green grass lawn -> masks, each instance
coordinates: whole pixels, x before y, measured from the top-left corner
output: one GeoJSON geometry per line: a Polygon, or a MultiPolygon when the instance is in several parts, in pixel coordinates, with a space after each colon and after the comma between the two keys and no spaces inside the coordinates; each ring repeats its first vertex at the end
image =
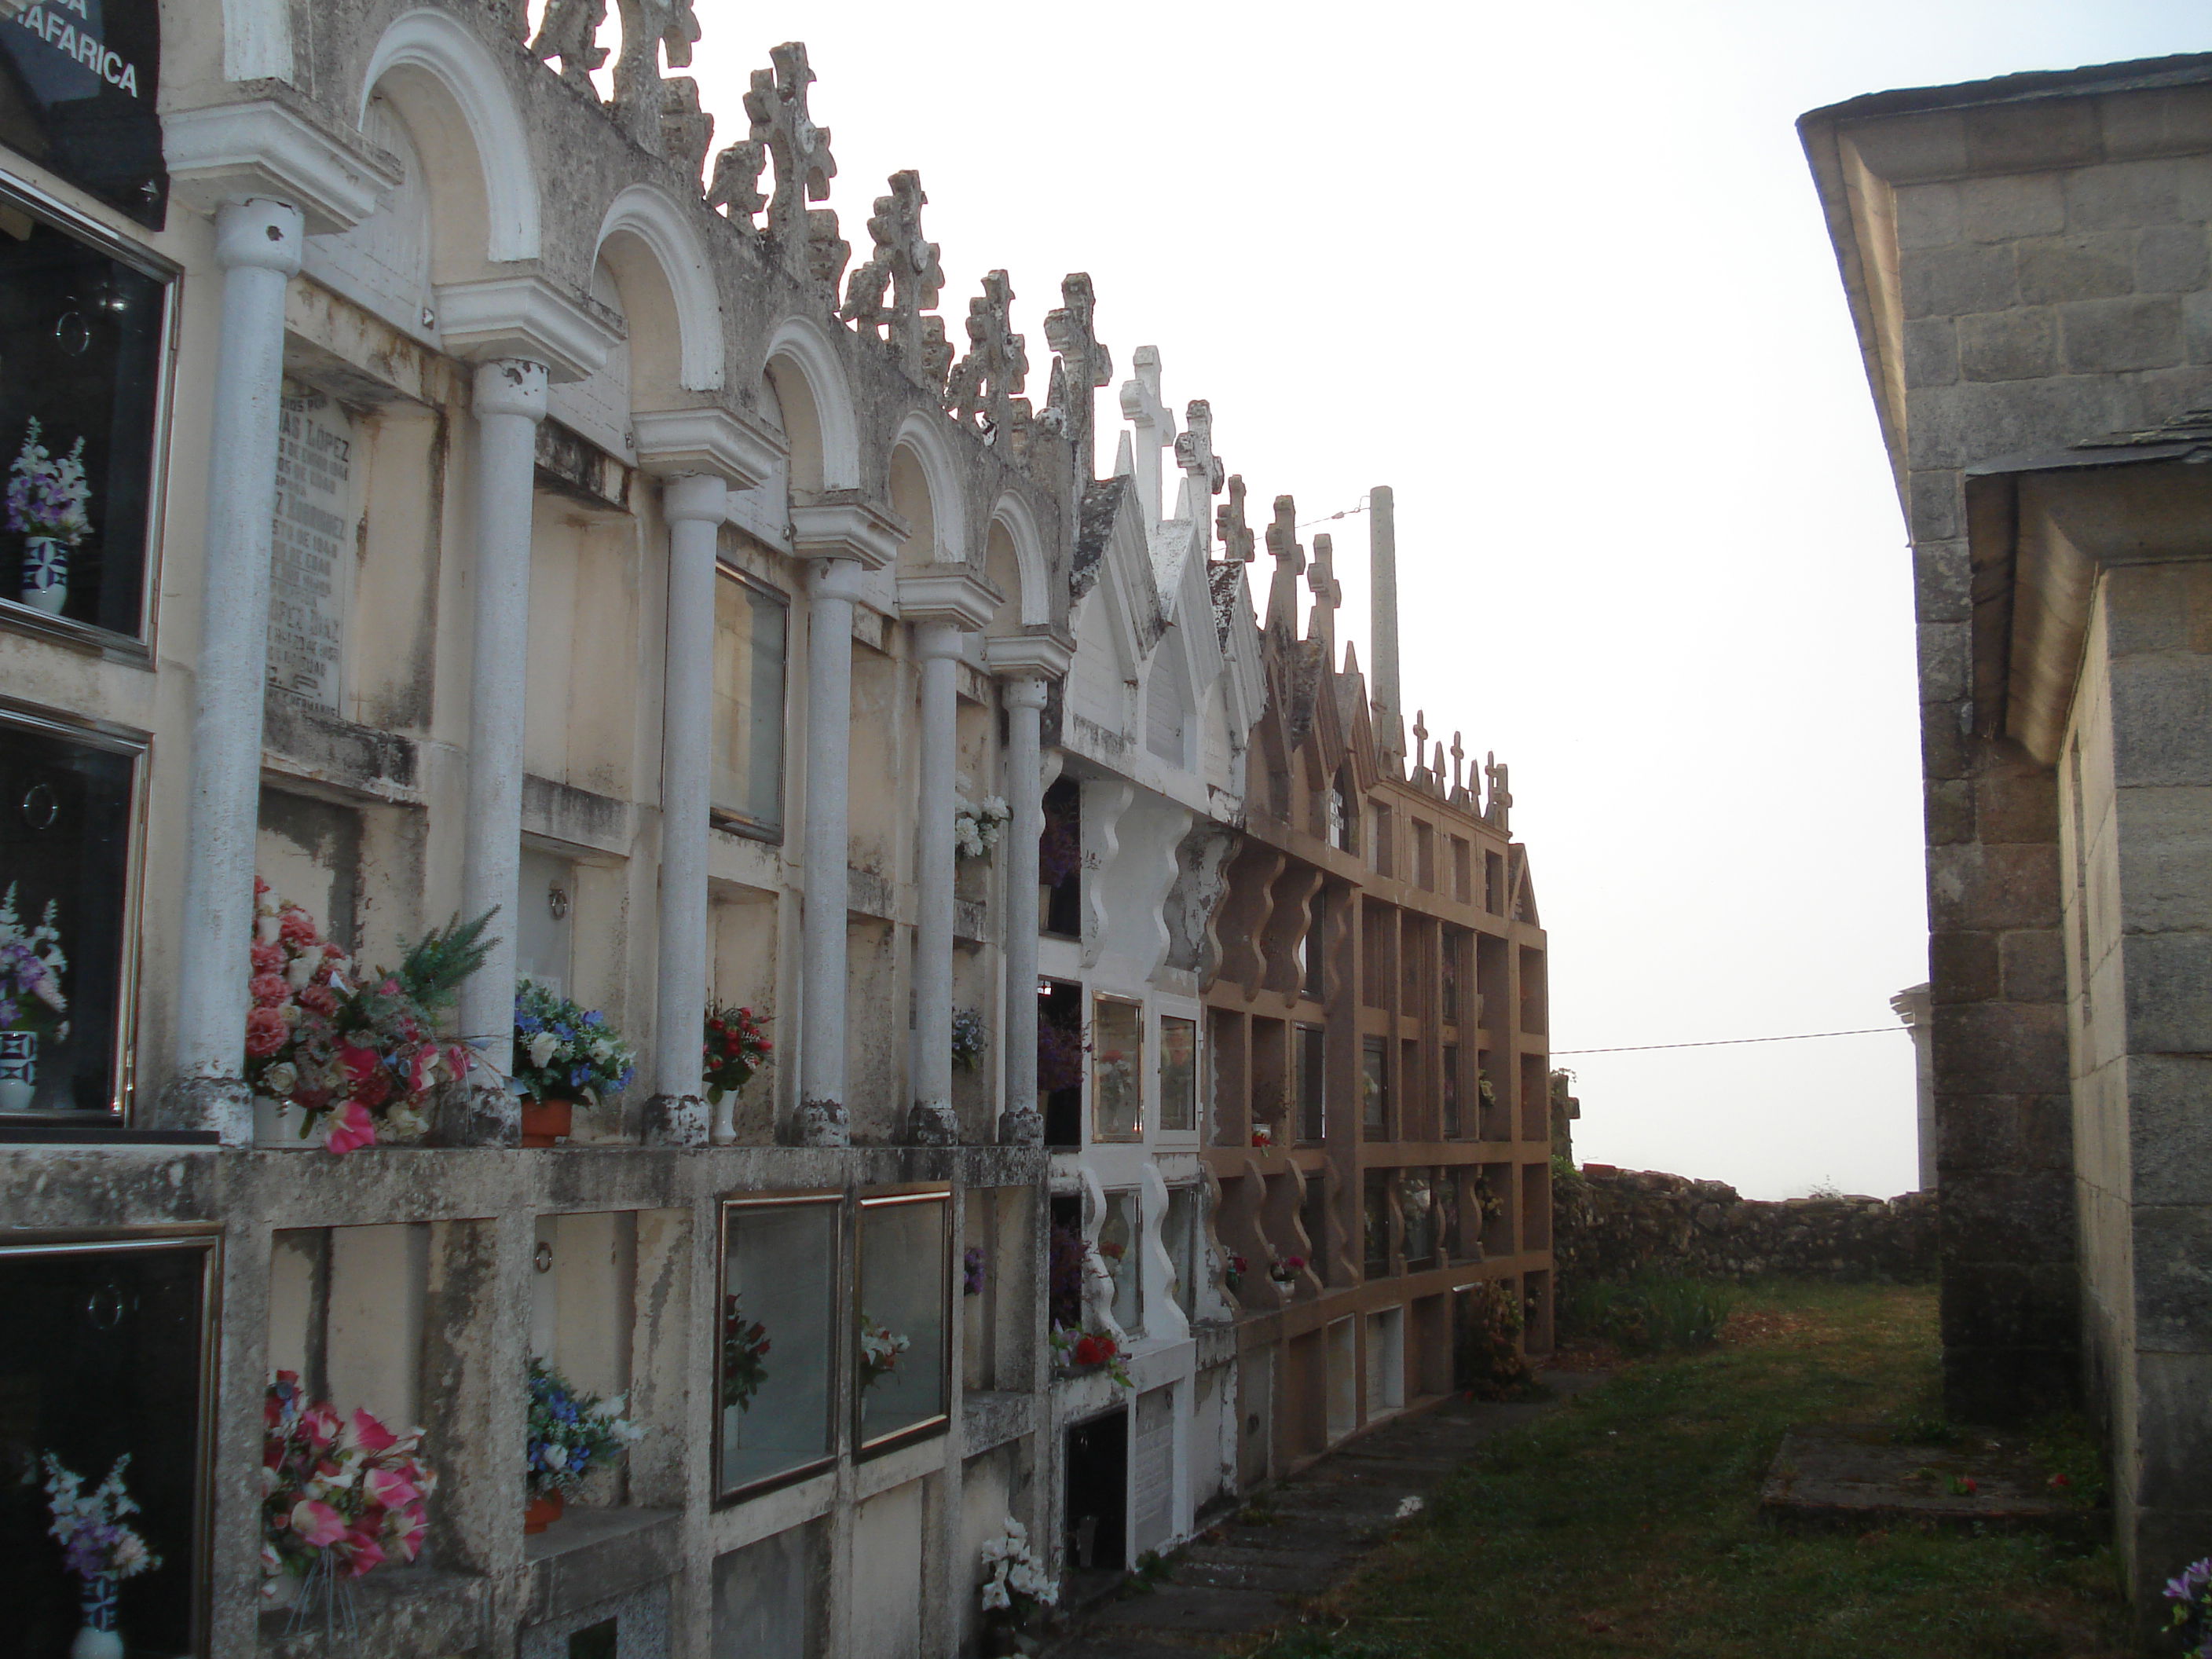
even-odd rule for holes
{"type": "MultiPolygon", "coordinates": [[[[1904,1528],[1855,1535],[1790,1536],[1760,1523],[1756,1494],[1784,1429],[1796,1423],[1883,1420],[1927,1426],[1934,1414],[1937,1358],[1932,1289],[1773,1283],[1740,1291],[1727,1338],[1717,1349],[1629,1362],[1607,1382],[1496,1445],[1448,1483],[1425,1516],[1403,1530],[1299,1629],[1260,1649],[1267,1659],[1382,1659],[1618,1654],[1704,1659],[2033,1659],[2126,1654],[2126,1622],[2111,1557],[2030,1536],[1968,1535],[1904,1528]]],[[[2062,1440],[2052,1468],[2072,1466],[2078,1489],[2094,1486],[2085,1449],[2062,1440]]]]}

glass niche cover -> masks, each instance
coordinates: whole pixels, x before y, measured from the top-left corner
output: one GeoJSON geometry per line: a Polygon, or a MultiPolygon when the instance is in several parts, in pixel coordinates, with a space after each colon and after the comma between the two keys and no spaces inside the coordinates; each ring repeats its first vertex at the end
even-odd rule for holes
{"type": "Polygon", "coordinates": [[[717,1456],[718,1487],[722,1495],[800,1474],[828,1464],[836,1453],[835,1385],[837,1366],[838,1276],[843,1205],[841,1194],[727,1202],[724,1206],[717,1456]]]}
{"type": "Polygon", "coordinates": [[[119,1108],[127,969],[125,946],[135,750],[61,727],[0,720],[0,1122],[15,1115],[109,1112],[119,1108]]]}
{"type": "Polygon", "coordinates": [[[1102,1141],[1140,1140],[1143,1132],[1144,1042],[1142,1004],[1127,999],[1102,994],[1095,997],[1092,1048],[1094,1139],[1102,1141]]]}
{"type": "Polygon", "coordinates": [[[0,192],[0,338],[8,341],[8,373],[0,378],[0,465],[8,471],[6,502],[0,513],[0,600],[134,638],[143,632],[145,567],[154,508],[154,464],[170,284],[66,231],[15,198],[0,192]]]}
{"type": "Polygon", "coordinates": [[[89,1498],[113,1476],[138,1512],[121,1517],[139,1544],[112,1539],[104,1562],[120,1566],[145,1552],[155,1563],[116,1580],[115,1627],[131,1656],[200,1654],[205,1630],[195,1607],[201,1554],[198,1522],[204,1443],[204,1386],[213,1241],[167,1239],[0,1249],[0,1599],[15,1634],[7,1652],[65,1656],[85,1623],[83,1585],[53,1536],[52,1486],[76,1476],[82,1498],[89,1498]]]}
{"type": "Polygon", "coordinates": [[[860,1206],[858,1297],[855,1311],[855,1393],[859,1443],[863,1449],[944,1426],[948,1416],[949,1192],[863,1198],[860,1206]]]}

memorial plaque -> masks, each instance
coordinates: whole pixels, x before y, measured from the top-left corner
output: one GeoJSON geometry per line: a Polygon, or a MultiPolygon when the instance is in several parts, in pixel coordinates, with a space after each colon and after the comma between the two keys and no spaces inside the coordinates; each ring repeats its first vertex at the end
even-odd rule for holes
{"type": "Polygon", "coordinates": [[[343,646],[358,513],[356,480],[356,423],[340,406],[320,392],[286,384],[279,443],[268,646],[268,680],[335,714],[341,708],[343,646]]]}
{"type": "Polygon", "coordinates": [[[163,228],[168,188],[157,104],[161,35],[158,0],[0,0],[0,143],[93,193],[152,229],[163,228]]]}

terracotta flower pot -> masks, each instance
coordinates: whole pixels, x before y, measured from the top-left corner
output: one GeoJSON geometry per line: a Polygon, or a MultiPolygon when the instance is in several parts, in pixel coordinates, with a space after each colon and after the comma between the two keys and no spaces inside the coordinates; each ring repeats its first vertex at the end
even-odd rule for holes
{"type": "Polygon", "coordinates": [[[565,1510],[565,1497],[560,1490],[555,1489],[530,1498],[524,1510],[524,1530],[526,1535],[540,1534],[562,1516],[565,1510]]]}
{"type": "Polygon", "coordinates": [[[540,1100],[525,1098],[521,1104],[521,1146],[525,1147],[551,1147],[571,1133],[574,1102],[566,1098],[549,1097],[540,1100]]]}

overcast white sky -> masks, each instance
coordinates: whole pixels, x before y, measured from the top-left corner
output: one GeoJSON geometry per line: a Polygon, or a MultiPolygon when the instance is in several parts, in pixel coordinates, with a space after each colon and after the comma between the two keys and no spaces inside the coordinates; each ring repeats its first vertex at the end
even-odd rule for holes
{"type": "MultiPolygon", "coordinates": [[[[1248,481],[1257,518],[1284,491],[1318,519],[1387,482],[1397,490],[1407,701],[1508,762],[1552,947],[1554,1042],[1560,1050],[1893,1025],[1887,997],[1927,976],[1907,559],[1900,519],[1794,119],[1803,111],[1870,91],[2212,48],[2212,12],[2200,3],[2057,0],[1600,0],[1583,5],[1212,3],[1118,8],[696,0],[706,35],[694,67],[724,142],[742,135],[746,77],[777,41],[806,41],[841,171],[831,199],[855,246],[887,173],[918,168],[949,281],[941,307],[953,338],[987,269],[1010,270],[1041,403],[1049,362],[1040,325],[1066,270],[1090,270],[1119,384],[1138,344],[1160,346],[1170,400],[1212,399],[1218,452],[1248,481]]],[[[1886,1196],[1914,1185],[1912,1066],[1903,1034],[1579,1059],[1578,1158],[1729,1180],[1751,1196],[1784,1196],[1822,1182],[1886,1196]]],[[[1365,520],[1335,526],[1350,637],[1365,650],[1365,520]]]]}

